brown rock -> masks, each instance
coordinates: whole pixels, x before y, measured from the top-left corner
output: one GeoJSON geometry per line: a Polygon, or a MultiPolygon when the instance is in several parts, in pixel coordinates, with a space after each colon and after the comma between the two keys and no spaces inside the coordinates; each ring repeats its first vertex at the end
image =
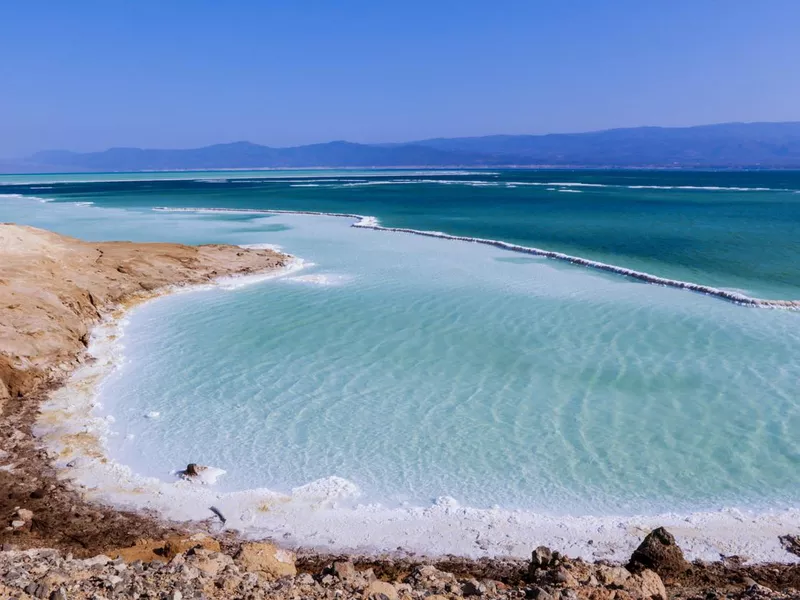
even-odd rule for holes
{"type": "Polygon", "coordinates": [[[660,527],[649,533],[632,555],[628,567],[631,571],[639,571],[643,569],[651,569],[662,575],[680,573],[686,570],[689,566],[674,538],[666,529],[660,527]]]}
{"type": "Polygon", "coordinates": [[[112,557],[121,558],[126,562],[133,562],[137,560],[144,562],[150,562],[155,561],[168,562],[176,556],[192,549],[199,548],[216,552],[221,550],[219,542],[207,535],[201,533],[190,536],[176,536],[161,540],[140,539],[131,547],[113,550],[108,553],[112,557]]]}
{"type": "Polygon", "coordinates": [[[532,553],[531,562],[531,566],[535,568],[545,568],[551,564],[553,559],[553,552],[548,548],[544,546],[538,546],[532,553]]]}
{"type": "Polygon", "coordinates": [[[268,542],[253,542],[244,544],[239,552],[235,557],[237,561],[245,570],[256,573],[262,578],[269,581],[289,576],[293,577],[298,573],[295,564],[296,557],[293,552],[281,549],[268,542]]]}
{"type": "Polygon", "coordinates": [[[567,588],[573,588],[578,587],[579,584],[575,576],[562,566],[553,574],[553,581],[558,584],[562,585],[567,588]]]}
{"type": "Polygon", "coordinates": [[[222,571],[226,567],[232,564],[232,559],[228,556],[221,553],[198,548],[189,552],[187,556],[187,564],[197,569],[202,573],[212,578],[216,578],[222,571]]]}
{"type": "Polygon", "coordinates": [[[623,587],[627,579],[630,578],[631,574],[628,570],[623,567],[600,565],[596,571],[596,576],[600,584],[611,587],[623,587]]]}
{"type": "Polygon", "coordinates": [[[200,476],[202,472],[207,471],[208,467],[194,463],[189,463],[185,469],[184,474],[188,477],[196,477],[200,476]]]}
{"type": "Polygon", "coordinates": [[[405,580],[415,587],[420,588],[439,594],[450,591],[458,588],[458,584],[454,575],[450,573],[442,571],[431,565],[423,565],[415,568],[411,575],[405,580]]]}
{"type": "Polygon", "coordinates": [[[31,522],[33,518],[33,512],[27,509],[23,508],[19,508],[16,512],[16,516],[20,519],[26,522],[31,522]]]}
{"type": "Polygon", "coordinates": [[[624,589],[629,593],[634,600],[668,600],[667,592],[663,583],[658,574],[651,570],[645,569],[640,573],[633,575],[625,581],[625,585],[624,589]]]}
{"type": "Polygon", "coordinates": [[[619,600],[617,597],[617,590],[615,590],[599,587],[585,587],[577,590],[578,599],[583,600],[619,600]]]}
{"type": "Polygon", "coordinates": [[[357,575],[357,572],[353,563],[349,561],[335,561],[332,566],[332,570],[334,575],[343,581],[349,581],[355,579],[357,575]]]}
{"type": "Polygon", "coordinates": [[[383,581],[376,580],[369,584],[369,585],[364,592],[364,598],[367,600],[398,600],[398,593],[394,585],[383,581]]]}
{"type": "Polygon", "coordinates": [[[479,582],[475,579],[470,579],[463,583],[462,588],[462,592],[463,596],[467,597],[474,596],[480,596],[484,595],[487,591],[487,587],[483,583],[479,582]]]}

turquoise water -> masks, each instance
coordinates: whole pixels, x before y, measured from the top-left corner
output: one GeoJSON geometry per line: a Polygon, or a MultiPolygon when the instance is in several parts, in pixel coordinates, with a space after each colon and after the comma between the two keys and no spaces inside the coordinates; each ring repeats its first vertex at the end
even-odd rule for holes
{"type": "Polygon", "coordinates": [[[102,412],[116,417],[110,455],[140,473],[169,479],[168,471],[194,461],[226,469],[219,489],[232,490],[261,486],[281,491],[335,474],[354,482],[370,502],[425,505],[440,496],[452,496],[468,506],[516,508],[558,514],[630,514],[732,507],[797,506],[800,459],[800,404],[798,398],[800,323],[796,312],[746,308],[698,294],[639,283],[624,278],[472,244],[350,228],[346,219],[292,215],[163,213],[149,210],[153,205],[324,210],[377,215],[384,224],[495,238],[571,252],[658,274],[780,298],[800,298],[797,268],[798,175],[788,173],[624,173],[516,172],[438,175],[321,173],[332,181],[318,181],[319,173],[283,174],[284,180],[130,182],[9,185],[9,192],[57,198],[60,202],[38,203],[18,198],[0,199],[0,218],[31,223],[87,238],[278,244],[310,265],[286,277],[233,291],[215,289],[174,296],[143,306],[131,319],[124,338],[126,362],[102,386],[102,412]],[[676,186],[747,189],[680,189],[676,186]],[[563,183],[629,187],[587,187],[563,183]]]}
{"type": "Polygon", "coordinates": [[[453,234],[495,239],[564,252],[676,279],[739,290],[764,298],[800,299],[800,270],[796,265],[800,250],[800,172],[522,171],[470,171],[465,175],[449,172],[286,171],[38,176],[0,176],[0,192],[30,194],[67,201],[93,201],[99,206],[133,207],[185,206],[309,210],[377,215],[383,225],[441,231],[453,234]],[[138,178],[138,181],[51,183],[58,179],[138,178]]]}

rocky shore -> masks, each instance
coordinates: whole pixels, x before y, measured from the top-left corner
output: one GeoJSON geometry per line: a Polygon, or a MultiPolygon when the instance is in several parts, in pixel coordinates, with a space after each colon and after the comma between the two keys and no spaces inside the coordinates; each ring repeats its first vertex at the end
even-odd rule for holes
{"type": "Polygon", "coordinates": [[[86,352],[91,328],[128,306],[180,286],[203,284],[225,276],[251,275],[286,267],[289,257],[271,250],[259,250],[220,245],[188,246],[177,244],[146,244],[123,242],[86,242],[39,229],[11,224],[0,224],[0,513],[5,521],[0,529],[0,542],[26,547],[51,547],[73,552],[78,556],[90,556],[110,547],[128,545],[143,537],[160,538],[180,530],[176,525],[164,523],[148,515],[122,511],[85,501],[79,488],[57,477],[47,450],[41,447],[32,433],[42,401],[88,358],[86,352]],[[17,514],[18,508],[32,511],[35,517],[28,522],[17,514]]]}
{"type": "Polygon", "coordinates": [[[573,560],[542,546],[534,550],[530,561],[477,561],[441,560],[436,563],[386,559],[369,561],[327,557],[299,557],[268,542],[221,542],[207,535],[175,536],[162,541],[140,540],[130,548],[116,549],[84,560],[55,550],[0,551],[0,592],[3,598],[42,598],[51,600],[120,598],[145,599],[273,599],[456,600],[463,598],[494,599],[571,600],[765,599],[784,600],[800,598],[800,570],[765,567],[742,567],[737,565],[688,563],[671,535],[661,528],[647,535],[626,566],[573,560]]]}
{"type": "MultiPolygon", "coordinates": [[[[494,559],[470,560],[451,556],[433,559],[380,556],[336,556],[290,551],[266,542],[244,542],[233,531],[212,538],[210,522],[170,523],[144,513],[127,512],[85,500],[80,488],[58,477],[47,450],[41,447],[31,432],[42,401],[85,361],[90,328],[125,307],[177,286],[207,283],[218,277],[252,274],[284,267],[290,258],[277,252],[216,245],[192,247],[174,244],[90,243],[27,227],[0,223],[0,519],[0,598],[171,598],[278,598],[457,599],[461,597],[607,600],[686,598],[800,598],[800,564],[746,565],[734,556],[715,563],[688,563],[670,533],[660,529],[649,534],[627,565],[583,562],[540,547],[533,551],[531,561],[494,559]]],[[[800,539],[788,534],[782,541],[788,553],[800,554],[800,539]]]]}

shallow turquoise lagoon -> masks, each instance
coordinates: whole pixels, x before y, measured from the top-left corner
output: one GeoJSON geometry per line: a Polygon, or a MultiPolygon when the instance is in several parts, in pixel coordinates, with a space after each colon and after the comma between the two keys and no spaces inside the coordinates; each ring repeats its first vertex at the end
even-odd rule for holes
{"type": "MultiPolygon", "coordinates": [[[[260,487],[284,490],[336,474],[354,483],[363,492],[360,500],[392,505],[426,505],[445,495],[469,506],[515,508],[555,514],[633,514],[739,507],[759,508],[797,506],[800,459],[800,406],[796,392],[800,371],[800,316],[796,312],[744,308],[717,299],[467,243],[351,228],[348,219],[292,215],[160,213],[141,205],[147,194],[137,189],[135,201],[81,192],[82,200],[42,203],[20,198],[0,198],[0,219],[30,223],[86,238],[275,244],[306,261],[305,268],[277,279],[234,290],[212,289],[170,296],[134,311],[123,337],[125,362],[102,384],[100,413],[115,417],[108,453],[139,473],[171,480],[170,471],[193,461],[226,469],[220,490],[260,487]],[[95,206],[73,205],[94,197],[95,206]]],[[[169,205],[169,195],[155,190],[151,205],[169,205]]],[[[196,194],[191,200],[206,206],[223,199],[196,194]]],[[[784,289],[789,289],[796,273],[788,271],[784,289]]]]}

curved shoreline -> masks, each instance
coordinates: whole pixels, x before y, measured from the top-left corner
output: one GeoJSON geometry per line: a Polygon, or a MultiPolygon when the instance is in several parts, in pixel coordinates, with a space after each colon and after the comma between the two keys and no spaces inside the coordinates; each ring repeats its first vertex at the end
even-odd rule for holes
{"type": "MultiPolygon", "coordinates": [[[[523,558],[528,556],[533,541],[586,560],[625,561],[647,531],[662,525],[674,533],[689,558],[713,561],[721,556],[746,555],[751,563],[798,563],[798,559],[785,552],[778,539],[800,523],[800,508],[758,512],[731,508],[717,511],[679,514],[600,516],[557,516],[521,510],[481,509],[462,506],[452,498],[442,497],[429,506],[390,507],[359,503],[359,489],[352,482],[333,476],[305,484],[285,494],[262,488],[217,493],[212,486],[176,479],[172,481],[138,475],[131,468],[108,458],[105,442],[112,421],[95,413],[96,387],[118,365],[128,311],[141,302],[121,310],[95,327],[88,351],[95,359],[75,372],[67,385],[56,391],[43,406],[37,433],[59,457],[54,463],[61,477],[73,479],[81,486],[86,499],[126,510],[152,512],[169,521],[211,522],[215,531],[236,530],[246,539],[274,538],[303,551],[323,554],[344,553],[366,557],[382,555],[440,557],[455,555],[472,559],[506,557],[523,558]],[[226,521],[223,525],[216,516],[223,515],[226,521]]],[[[173,292],[212,289],[206,285],[165,290],[144,300],[153,300],[173,292]]]]}
{"type": "Polygon", "coordinates": [[[700,284],[661,277],[656,275],[554,251],[514,244],[498,240],[465,236],[457,236],[441,232],[382,226],[376,217],[355,214],[314,211],[297,211],[270,209],[204,208],[185,208],[153,207],[153,211],[172,212],[252,213],[257,214],[289,214],[346,218],[355,220],[351,227],[381,231],[394,232],[480,244],[514,252],[544,257],[600,271],[608,272],[630,278],[650,284],[687,290],[721,299],[735,304],[752,307],[791,310],[800,310],[800,300],[776,300],[755,298],[742,294],[700,284]]]}

